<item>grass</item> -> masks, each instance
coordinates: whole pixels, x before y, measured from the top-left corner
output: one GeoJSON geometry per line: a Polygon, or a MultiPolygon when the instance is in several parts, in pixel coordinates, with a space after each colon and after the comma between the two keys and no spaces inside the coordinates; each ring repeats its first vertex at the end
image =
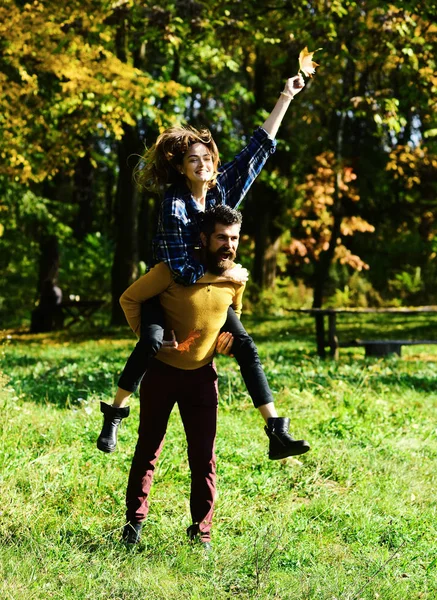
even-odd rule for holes
{"type": "MultiPolygon", "coordinates": [[[[101,424],[99,400],[111,402],[115,379],[133,343],[126,331],[115,330],[34,335],[9,333],[0,347],[2,366],[0,445],[0,592],[3,599],[182,600],[248,598],[292,600],[388,600],[433,599],[437,597],[436,505],[437,451],[437,349],[433,347],[406,347],[402,359],[365,359],[363,349],[341,350],[339,362],[320,361],[315,354],[311,319],[292,317],[245,321],[256,340],[281,413],[291,416],[293,433],[309,440],[313,450],[299,459],[269,462],[261,418],[252,408],[234,361],[218,357],[221,391],[218,440],[218,494],[213,531],[214,550],[208,560],[185,540],[185,529],[189,524],[189,471],[186,463],[184,436],[177,410],[172,416],[163,454],[158,465],[151,497],[151,508],[140,546],[129,552],[118,542],[124,521],[124,493],[136,435],[138,401],[132,400],[132,414],[121,431],[118,452],[107,456],[95,450],[95,439],[101,424]]],[[[381,329],[394,330],[386,318],[381,323],[366,322],[367,334],[377,338],[381,329]]]]}

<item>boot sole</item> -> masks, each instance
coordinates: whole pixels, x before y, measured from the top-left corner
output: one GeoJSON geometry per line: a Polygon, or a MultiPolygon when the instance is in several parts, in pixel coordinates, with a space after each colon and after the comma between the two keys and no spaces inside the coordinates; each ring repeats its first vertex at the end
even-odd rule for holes
{"type": "Polygon", "coordinates": [[[112,453],[115,451],[116,447],[109,447],[102,444],[98,441],[96,445],[99,450],[105,453],[112,453]]]}
{"type": "Polygon", "coordinates": [[[296,456],[301,455],[309,451],[311,446],[307,445],[303,445],[293,450],[284,450],[283,452],[273,455],[272,456],[269,452],[269,459],[272,460],[278,460],[292,456],[296,456]]]}

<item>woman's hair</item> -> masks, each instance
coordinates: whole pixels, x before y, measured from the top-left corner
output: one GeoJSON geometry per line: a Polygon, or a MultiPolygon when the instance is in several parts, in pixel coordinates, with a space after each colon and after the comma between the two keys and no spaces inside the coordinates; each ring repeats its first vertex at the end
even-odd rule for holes
{"type": "Polygon", "coordinates": [[[190,126],[175,126],[167,129],[158,137],[156,143],[146,151],[139,162],[135,171],[135,177],[138,184],[152,191],[163,191],[167,185],[184,181],[184,177],[179,171],[177,167],[182,164],[183,157],[189,147],[197,143],[202,143],[208,148],[212,156],[214,175],[208,183],[209,189],[215,185],[218,172],[219,157],[217,147],[208,128],[198,130],[190,126]]]}

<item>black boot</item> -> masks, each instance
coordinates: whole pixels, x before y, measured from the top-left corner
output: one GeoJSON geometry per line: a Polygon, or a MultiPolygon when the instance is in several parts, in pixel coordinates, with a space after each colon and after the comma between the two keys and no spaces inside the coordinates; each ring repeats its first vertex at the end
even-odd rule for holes
{"type": "Polygon", "coordinates": [[[102,430],[97,441],[97,448],[103,452],[110,453],[115,450],[117,442],[117,431],[122,419],[128,417],[130,411],[130,407],[118,408],[114,407],[103,402],[100,402],[100,409],[104,416],[104,420],[102,430]]]}
{"type": "Polygon", "coordinates": [[[124,526],[122,536],[122,542],[130,546],[130,545],[139,544],[141,537],[142,523],[129,523],[124,526]]]}
{"type": "Polygon", "coordinates": [[[265,431],[270,440],[269,449],[269,458],[272,460],[276,460],[292,456],[303,454],[310,450],[309,444],[304,440],[294,440],[288,432],[290,420],[289,418],[281,418],[269,418],[265,431]]]}

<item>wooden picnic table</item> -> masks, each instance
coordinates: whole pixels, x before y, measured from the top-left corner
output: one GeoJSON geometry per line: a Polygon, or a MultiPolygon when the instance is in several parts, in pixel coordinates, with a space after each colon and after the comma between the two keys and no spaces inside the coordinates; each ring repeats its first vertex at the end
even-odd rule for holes
{"type": "Polygon", "coordinates": [[[88,318],[104,304],[105,300],[65,300],[59,306],[62,317],[62,327],[69,328],[81,318],[88,318]]]}
{"type": "Polygon", "coordinates": [[[286,309],[290,312],[305,313],[315,317],[315,325],[317,349],[318,356],[326,357],[326,348],[329,348],[329,355],[337,360],[340,347],[351,347],[364,346],[367,356],[385,356],[391,353],[401,354],[401,347],[404,345],[437,344],[437,340],[424,339],[416,340],[401,339],[396,340],[386,339],[366,340],[358,339],[347,341],[339,341],[337,326],[337,316],[343,314],[353,315],[370,314],[397,314],[407,316],[423,314],[437,314],[437,306],[422,306],[402,308],[397,307],[379,308],[337,308],[286,309]],[[325,317],[327,321],[327,329],[325,325],[325,317]]]}

